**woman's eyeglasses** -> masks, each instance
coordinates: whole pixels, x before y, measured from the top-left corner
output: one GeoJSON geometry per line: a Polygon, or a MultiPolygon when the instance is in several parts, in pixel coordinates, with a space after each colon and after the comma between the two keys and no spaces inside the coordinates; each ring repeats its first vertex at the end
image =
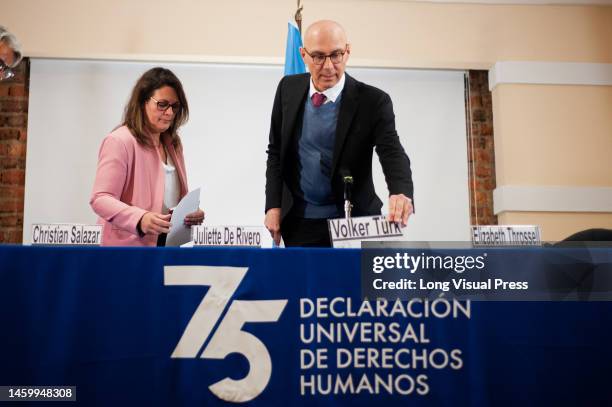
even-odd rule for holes
{"type": "Polygon", "coordinates": [[[172,104],[171,105],[168,101],[164,100],[159,101],[152,97],[149,98],[156,102],[158,111],[162,111],[164,112],[169,109],[167,108],[172,108],[173,113],[179,113],[182,107],[179,101],[172,104]]]}

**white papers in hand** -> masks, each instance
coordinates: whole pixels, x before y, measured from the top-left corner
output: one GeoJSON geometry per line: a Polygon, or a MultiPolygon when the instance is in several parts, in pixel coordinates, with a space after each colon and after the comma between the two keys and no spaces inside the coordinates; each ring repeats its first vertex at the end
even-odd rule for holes
{"type": "Polygon", "coordinates": [[[188,242],[191,241],[191,227],[184,225],[184,220],[187,215],[194,212],[199,208],[200,194],[200,188],[191,191],[186,195],[185,195],[174,209],[171,219],[171,223],[172,225],[166,239],[166,246],[179,246],[188,242]]]}

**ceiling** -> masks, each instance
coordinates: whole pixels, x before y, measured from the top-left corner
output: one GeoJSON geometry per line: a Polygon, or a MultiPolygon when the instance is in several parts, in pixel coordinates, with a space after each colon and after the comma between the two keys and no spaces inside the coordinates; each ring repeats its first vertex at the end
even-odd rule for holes
{"type": "Polygon", "coordinates": [[[412,1],[438,3],[469,3],[492,4],[514,4],[537,5],[545,4],[554,5],[608,5],[612,6],[612,0],[410,0],[412,1]]]}

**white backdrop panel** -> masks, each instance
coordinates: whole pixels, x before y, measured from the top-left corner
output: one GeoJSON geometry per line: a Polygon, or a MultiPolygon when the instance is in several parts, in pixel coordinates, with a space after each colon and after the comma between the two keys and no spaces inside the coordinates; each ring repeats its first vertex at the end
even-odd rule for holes
{"type": "MultiPolygon", "coordinates": [[[[135,82],[142,72],[160,63],[32,59],[31,65],[24,217],[24,243],[30,243],[31,223],[47,222],[94,223],[97,219],[88,204],[95,172],[98,150],[103,137],[119,124],[124,106],[135,82]]],[[[282,72],[282,66],[163,63],[165,67],[174,71],[183,83],[190,106],[190,120],[181,130],[190,189],[202,186],[201,206],[207,212],[207,224],[261,225],[263,220],[266,150],[273,97],[282,72]]],[[[469,238],[469,216],[463,72],[349,68],[348,72],[358,79],[379,87],[390,94],[394,103],[398,132],[412,163],[417,214],[411,218],[407,232],[409,240],[465,240],[469,238]]],[[[388,193],[379,163],[374,161],[376,190],[384,202],[388,193]]]]}

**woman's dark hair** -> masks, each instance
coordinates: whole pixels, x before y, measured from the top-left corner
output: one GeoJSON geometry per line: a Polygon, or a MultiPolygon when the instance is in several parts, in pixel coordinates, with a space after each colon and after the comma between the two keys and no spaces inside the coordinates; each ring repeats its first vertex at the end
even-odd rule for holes
{"type": "Polygon", "coordinates": [[[180,102],[181,108],[175,115],[173,122],[167,130],[161,134],[162,139],[165,137],[170,139],[174,147],[177,148],[181,145],[177,131],[180,126],[187,122],[189,113],[188,105],[184,91],[181,82],[170,70],[160,67],[156,67],[145,72],[138,80],[133,89],[128,103],[124,112],[123,125],[128,127],[138,142],[142,145],[150,147],[154,147],[151,139],[148,135],[148,129],[149,125],[145,110],[145,104],[157,89],[168,86],[174,89],[180,102]]]}

